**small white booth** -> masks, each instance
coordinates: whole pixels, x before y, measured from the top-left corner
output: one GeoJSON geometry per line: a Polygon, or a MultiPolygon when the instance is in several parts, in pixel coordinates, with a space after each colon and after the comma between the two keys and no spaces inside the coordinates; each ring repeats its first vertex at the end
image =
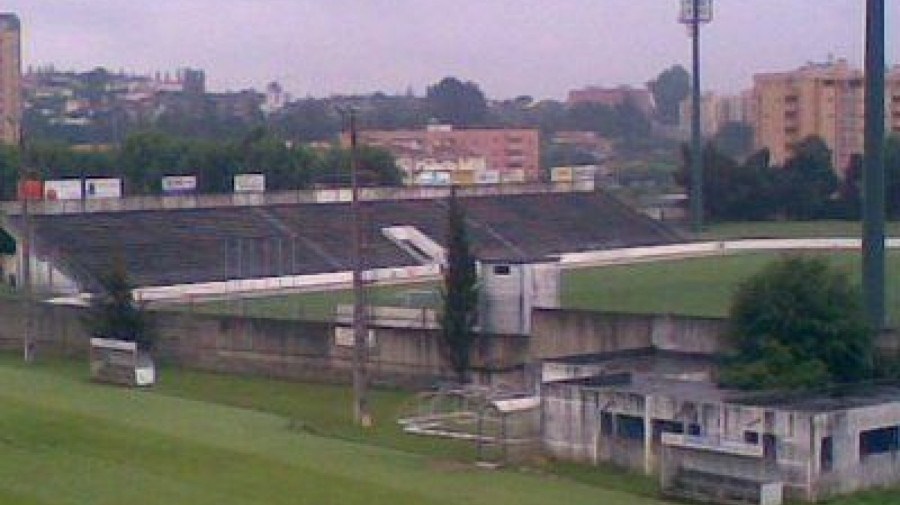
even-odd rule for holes
{"type": "Polygon", "coordinates": [[[99,382],[131,386],[149,386],[155,384],[155,367],[149,352],[140,350],[135,342],[98,338],[91,338],[90,362],[92,379],[99,382]]]}

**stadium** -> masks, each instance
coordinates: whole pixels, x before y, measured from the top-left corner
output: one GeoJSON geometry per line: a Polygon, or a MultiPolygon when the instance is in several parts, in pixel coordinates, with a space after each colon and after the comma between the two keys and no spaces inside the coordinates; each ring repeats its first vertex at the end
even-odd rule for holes
{"type": "MultiPolygon", "coordinates": [[[[526,184],[455,189],[465,216],[473,253],[481,263],[480,344],[473,352],[473,380],[487,388],[476,412],[428,412],[403,419],[406,432],[476,440],[499,446],[502,460],[510,457],[509,438],[454,430],[481,423],[488,408],[505,433],[507,418],[540,418],[540,432],[517,438],[557,458],[597,464],[609,462],[661,478],[661,485],[675,497],[709,497],[724,490],[747,503],[780,503],[782,497],[810,500],[893,483],[899,473],[882,443],[900,419],[894,388],[846,392],[839,396],[755,397],[719,390],[714,383],[716,356],[728,350],[722,318],[578,310],[560,303],[560,269],[569,270],[574,278],[596,279],[580,267],[710,256],[723,257],[749,251],[813,249],[830,251],[859,249],[856,239],[693,241],[589,184],[526,184]],[[867,440],[859,461],[847,459],[854,439],[867,440]],[[730,441],[698,440],[694,433],[718,433],[730,441]],[[803,444],[792,438],[790,433],[804,433],[803,444]],[[834,473],[824,465],[845,465],[834,473]]],[[[78,305],[100,288],[99,278],[123,265],[139,299],[160,305],[154,316],[160,329],[159,359],[186,369],[321,382],[346,382],[353,368],[353,338],[347,338],[351,312],[339,305],[322,319],[277,320],[239,312],[207,314],[194,310],[193,303],[216,299],[242,306],[244,299],[349,288],[353,263],[353,217],[349,191],[329,189],[297,192],[47,201],[5,204],[3,227],[16,241],[16,252],[4,259],[4,278],[19,287],[25,269],[36,297],[49,302],[32,306],[29,299],[0,303],[0,316],[12,323],[0,329],[0,346],[20,349],[22,333],[32,331],[40,352],[82,356],[88,344],[78,305]]],[[[449,188],[366,188],[361,199],[365,279],[369,285],[413,284],[438,281],[445,255],[449,188]]],[[[421,389],[453,375],[443,357],[435,306],[373,307],[368,313],[370,348],[366,365],[373,384],[421,389]]],[[[896,353],[896,336],[886,333],[877,343],[881,352],[896,353]]],[[[688,284],[682,282],[666,295],[683,296],[688,284]]]]}

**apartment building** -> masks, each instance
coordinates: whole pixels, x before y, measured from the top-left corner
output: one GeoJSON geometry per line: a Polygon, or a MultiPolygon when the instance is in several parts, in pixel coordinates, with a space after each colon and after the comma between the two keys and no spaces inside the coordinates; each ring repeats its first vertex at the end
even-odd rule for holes
{"type": "Polygon", "coordinates": [[[15,144],[19,141],[19,131],[22,119],[21,62],[21,52],[20,47],[21,31],[19,18],[15,14],[5,13],[0,13],[0,142],[15,144]]]}
{"type": "MultiPolygon", "coordinates": [[[[726,125],[730,123],[751,123],[752,100],[749,92],[732,95],[719,95],[711,92],[707,92],[702,95],[700,104],[701,120],[701,133],[705,136],[711,136],[716,134],[726,125]]],[[[687,98],[679,104],[679,128],[685,139],[690,135],[692,109],[691,99],[687,98]]]]}
{"type": "Polygon", "coordinates": [[[885,117],[886,123],[886,130],[888,134],[900,134],[900,66],[894,66],[886,75],[885,117]]]}
{"type": "Polygon", "coordinates": [[[799,69],[787,72],[758,74],[754,76],[753,98],[754,102],[753,122],[756,134],[756,147],[769,149],[774,163],[782,164],[792,155],[794,146],[809,135],[816,135],[822,138],[832,150],[833,163],[836,171],[841,172],[845,169],[852,155],[863,152],[864,128],[864,89],[862,72],[849,66],[845,59],[821,64],[809,64],[799,69]]]}
{"type": "Polygon", "coordinates": [[[631,101],[635,105],[648,117],[652,114],[655,105],[652,93],[648,90],[643,88],[635,88],[628,86],[621,86],[612,88],[608,88],[593,86],[589,86],[584,88],[571,90],[569,91],[567,101],[568,105],[575,105],[583,103],[591,103],[604,105],[610,107],[615,107],[623,104],[627,101],[631,101]]]}
{"type": "MultiPolygon", "coordinates": [[[[427,184],[447,184],[514,183],[535,181],[539,179],[540,158],[539,153],[539,134],[537,129],[456,129],[448,125],[434,125],[422,130],[367,130],[359,133],[359,143],[384,148],[394,155],[408,185],[427,184]]],[[[346,146],[348,140],[345,134],[343,141],[346,146]]]]}

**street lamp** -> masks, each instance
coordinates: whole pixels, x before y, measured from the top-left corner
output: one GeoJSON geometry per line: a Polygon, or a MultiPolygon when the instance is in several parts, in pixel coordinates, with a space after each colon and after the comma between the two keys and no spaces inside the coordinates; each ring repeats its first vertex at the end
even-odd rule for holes
{"type": "Polygon", "coordinates": [[[712,0],[681,0],[680,22],[688,25],[692,42],[692,79],[691,148],[691,193],[690,197],[691,207],[692,229],[696,234],[703,230],[703,174],[701,138],[700,105],[700,24],[712,22],[712,0]]]}

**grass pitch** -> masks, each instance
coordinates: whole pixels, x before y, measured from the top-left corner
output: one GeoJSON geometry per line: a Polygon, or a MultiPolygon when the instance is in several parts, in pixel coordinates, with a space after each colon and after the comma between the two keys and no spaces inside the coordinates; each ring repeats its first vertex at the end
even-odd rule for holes
{"type": "MultiPolygon", "coordinates": [[[[652,479],[605,468],[547,462],[539,466],[493,471],[479,470],[469,463],[471,448],[459,443],[402,435],[393,421],[410,395],[393,391],[377,391],[372,398],[378,424],[374,430],[361,430],[349,423],[349,388],[301,384],[163,369],[159,386],[141,391],[88,383],[86,362],[41,362],[27,367],[15,356],[2,356],[0,364],[0,484],[0,504],[32,505],[105,504],[351,504],[549,504],[663,505],[669,503],[654,497],[657,489],[652,479]]],[[[900,501],[900,491],[881,490],[831,502],[835,505],[888,505],[900,501]]]]}
{"type": "MultiPolygon", "coordinates": [[[[594,310],[648,313],[666,313],[717,317],[726,315],[735,289],[742,280],[757,272],[772,260],[789,253],[779,252],[752,253],[592,268],[568,271],[565,275],[563,285],[563,305],[567,307],[594,310]]],[[[890,251],[887,256],[887,276],[886,289],[888,313],[894,322],[900,318],[900,251],[890,251]]],[[[859,252],[803,253],[825,255],[834,265],[845,272],[853,282],[859,283],[861,265],[859,252]]]]}
{"type": "MultiPolygon", "coordinates": [[[[326,386],[313,395],[299,394],[311,407],[284,396],[292,385],[274,385],[276,400],[260,399],[243,408],[217,402],[215,391],[242,384],[242,380],[164,370],[163,385],[151,391],[139,391],[92,384],[85,380],[80,367],[41,364],[26,368],[7,357],[0,362],[0,439],[0,504],[217,504],[427,504],[484,503],[497,504],[594,503],[651,505],[663,503],[648,497],[638,496],[550,476],[512,471],[486,471],[427,454],[369,443],[370,433],[357,431],[340,419],[327,420],[331,413],[349,407],[346,395],[326,386]],[[335,423],[321,435],[302,428],[308,418],[310,426],[335,423]],[[265,407],[271,402],[303,418],[280,415],[265,407]]],[[[243,391],[267,390],[274,383],[249,381],[243,391]]],[[[229,392],[223,400],[239,398],[229,392]]]]}

